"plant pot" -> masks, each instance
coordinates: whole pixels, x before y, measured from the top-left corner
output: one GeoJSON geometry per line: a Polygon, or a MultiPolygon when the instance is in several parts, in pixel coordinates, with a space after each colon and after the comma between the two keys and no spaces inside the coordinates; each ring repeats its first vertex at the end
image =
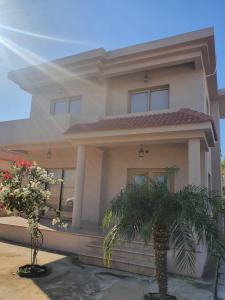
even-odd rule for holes
{"type": "MultiPolygon", "coordinates": [[[[158,293],[147,293],[149,294],[145,294],[144,299],[147,300],[160,300],[160,294],[158,293]]],[[[173,296],[167,294],[166,300],[177,300],[177,297],[173,296]]]]}
{"type": "Polygon", "coordinates": [[[18,268],[17,274],[21,277],[32,278],[36,277],[40,277],[48,274],[48,270],[46,266],[41,266],[36,264],[34,265],[29,264],[22,266],[18,268]]]}

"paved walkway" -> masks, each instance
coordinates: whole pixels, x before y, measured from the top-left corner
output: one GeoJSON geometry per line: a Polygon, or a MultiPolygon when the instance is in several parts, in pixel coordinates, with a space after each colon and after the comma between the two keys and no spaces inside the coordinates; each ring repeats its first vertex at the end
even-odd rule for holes
{"type": "Polygon", "coordinates": [[[218,274],[217,289],[217,295],[218,299],[223,300],[225,300],[225,261],[222,257],[219,262],[218,274]]]}
{"type": "MultiPolygon", "coordinates": [[[[28,263],[30,252],[29,248],[1,242],[0,243],[0,300],[45,300],[49,299],[56,300],[133,300],[143,300],[143,295],[149,291],[156,291],[157,287],[154,278],[149,278],[142,276],[136,276],[128,273],[112,271],[107,269],[79,265],[75,256],[67,256],[43,251],[39,252],[39,264],[45,264],[50,268],[51,272],[48,276],[34,280],[21,278],[16,273],[17,268],[21,265],[28,263]]],[[[169,281],[169,292],[177,296],[179,300],[205,300],[212,299],[211,286],[203,282],[178,278],[173,277],[169,281]]]]}

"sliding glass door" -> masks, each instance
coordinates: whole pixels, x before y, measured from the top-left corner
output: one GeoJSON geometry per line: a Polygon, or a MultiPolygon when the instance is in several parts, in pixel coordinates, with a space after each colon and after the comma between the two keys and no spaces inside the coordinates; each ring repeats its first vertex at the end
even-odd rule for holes
{"type": "Polygon", "coordinates": [[[50,186],[50,190],[52,194],[47,204],[49,208],[48,212],[46,213],[46,217],[50,217],[49,218],[53,217],[55,213],[55,209],[60,209],[61,211],[61,217],[68,220],[72,219],[73,200],[74,195],[75,173],[75,169],[48,169],[48,173],[53,173],[55,178],[64,180],[63,181],[63,183],[50,186]]]}

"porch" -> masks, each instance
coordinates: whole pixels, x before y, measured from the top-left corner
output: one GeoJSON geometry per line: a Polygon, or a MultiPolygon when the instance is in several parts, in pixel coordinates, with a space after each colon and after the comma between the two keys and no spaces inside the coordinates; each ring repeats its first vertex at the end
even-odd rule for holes
{"type": "MultiPolygon", "coordinates": [[[[75,254],[81,263],[103,267],[103,244],[104,234],[100,227],[76,229],[70,226],[66,229],[57,228],[52,226],[50,222],[45,219],[41,221],[40,228],[44,238],[42,248],[44,249],[56,251],[64,253],[70,253],[75,254]]],[[[150,276],[155,275],[154,256],[154,252],[151,244],[145,247],[141,241],[136,241],[129,243],[125,241],[121,241],[114,249],[110,267],[114,269],[131,272],[132,273],[150,276]]],[[[19,216],[10,216],[8,217],[0,217],[0,240],[5,241],[16,242],[25,245],[30,245],[30,235],[29,233],[26,219],[19,216]]]]}
{"type": "MultiPolygon", "coordinates": [[[[75,254],[81,263],[88,265],[103,267],[103,245],[104,233],[101,228],[97,227],[92,229],[88,228],[76,229],[72,227],[65,229],[53,228],[50,223],[45,220],[40,227],[44,240],[42,248],[48,250],[57,251],[55,252],[75,254]]],[[[142,275],[153,276],[155,275],[155,263],[153,246],[151,243],[146,246],[140,240],[136,240],[130,243],[126,241],[119,241],[113,250],[110,268],[114,269],[142,275]]],[[[26,219],[20,217],[11,216],[7,217],[0,217],[0,241],[7,241],[26,245],[30,245],[30,235],[29,233],[26,219]]],[[[207,256],[207,254],[204,249],[200,248],[196,253],[195,276],[200,278],[203,274],[207,256]]],[[[168,272],[175,274],[190,275],[177,269],[176,264],[174,260],[173,249],[168,252],[168,272]]]]}
{"type": "Polygon", "coordinates": [[[104,213],[113,197],[128,183],[133,182],[139,182],[146,177],[153,177],[162,180],[165,174],[166,168],[175,167],[178,171],[169,183],[171,190],[178,190],[188,184],[202,185],[208,187],[211,183],[210,176],[211,172],[210,161],[210,156],[205,140],[199,137],[187,138],[182,134],[179,138],[165,139],[146,141],[143,137],[135,141],[120,140],[97,143],[96,139],[93,143],[69,145],[68,143],[59,144],[37,145],[27,145],[22,147],[27,153],[27,158],[35,161],[41,166],[54,173],[55,177],[64,179],[64,184],[51,187],[52,196],[48,204],[50,209],[45,218],[52,218],[54,209],[60,209],[62,212],[62,218],[71,224],[72,227],[77,229],[84,228],[91,230],[98,227],[101,224],[104,213]]]}
{"type": "MultiPolygon", "coordinates": [[[[101,224],[104,213],[113,197],[129,182],[140,182],[146,177],[158,177],[159,181],[164,179],[166,168],[173,167],[179,170],[170,181],[170,189],[177,190],[188,184],[200,185],[211,188],[211,166],[210,147],[214,146],[214,136],[209,123],[173,126],[144,128],[91,132],[69,133],[63,142],[57,143],[22,145],[21,149],[26,152],[27,159],[34,160],[40,165],[64,180],[63,184],[51,187],[52,197],[48,205],[54,208],[61,208],[63,218],[72,223],[70,229],[64,232],[52,228],[46,223],[43,229],[45,240],[44,248],[77,253],[83,262],[102,266],[102,244],[103,238],[102,231],[98,229],[101,224]]],[[[154,252],[151,245],[147,248],[139,241],[129,244],[123,241],[115,250],[112,267],[122,270],[149,275],[154,273],[154,252]]],[[[24,225],[11,224],[11,218],[6,225],[2,219],[0,223],[0,237],[22,242],[28,242],[28,233],[24,225]]],[[[197,255],[196,276],[201,277],[207,257],[205,249],[199,249],[197,255]]],[[[177,273],[172,251],[168,253],[170,271],[177,273]]],[[[189,120],[189,113],[186,118],[189,120]]],[[[137,119],[132,119],[135,123],[137,119]]],[[[52,216],[50,211],[48,216],[52,216]]]]}

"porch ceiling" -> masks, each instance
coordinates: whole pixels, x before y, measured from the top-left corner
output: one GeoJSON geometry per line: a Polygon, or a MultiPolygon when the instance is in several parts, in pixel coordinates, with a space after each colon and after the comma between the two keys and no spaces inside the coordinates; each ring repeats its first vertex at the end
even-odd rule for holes
{"type": "Polygon", "coordinates": [[[202,126],[199,128],[193,128],[193,126],[180,126],[182,128],[175,128],[174,127],[172,131],[168,126],[167,131],[159,131],[158,128],[154,130],[150,131],[145,129],[137,130],[130,132],[121,131],[115,136],[115,132],[111,132],[104,136],[92,136],[71,138],[67,137],[74,146],[83,145],[101,147],[110,147],[119,146],[147,144],[168,144],[186,143],[190,139],[200,139],[202,146],[205,150],[214,145],[212,137],[211,131],[205,131],[202,126]],[[186,129],[185,127],[190,127],[186,129]]]}

